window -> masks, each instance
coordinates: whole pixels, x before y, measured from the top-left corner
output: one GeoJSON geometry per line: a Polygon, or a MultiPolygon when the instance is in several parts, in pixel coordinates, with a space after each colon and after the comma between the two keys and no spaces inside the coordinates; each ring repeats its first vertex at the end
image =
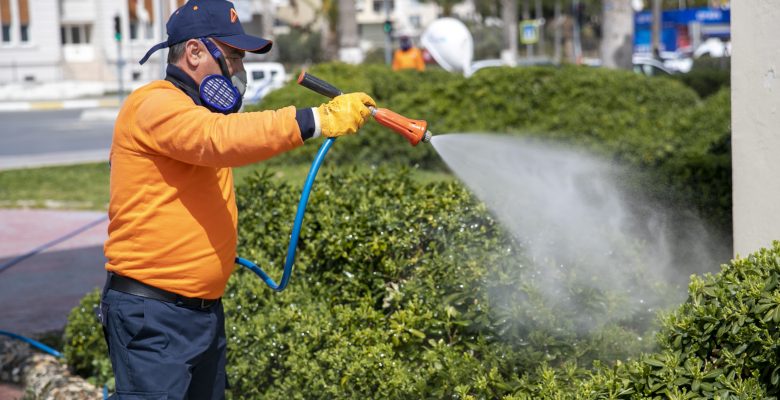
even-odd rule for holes
{"type": "Polygon", "coordinates": [[[91,43],[91,32],[92,28],[91,24],[83,24],[79,25],[65,25],[61,27],[61,42],[63,45],[70,44],[72,45],[87,44],[91,43]]]}
{"type": "Polygon", "coordinates": [[[70,30],[71,38],[71,39],[70,43],[75,44],[80,44],[81,42],[81,31],[79,26],[71,26],[70,30]]]}
{"type": "Polygon", "coordinates": [[[130,39],[135,41],[138,37],[138,23],[136,22],[130,22],[129,26],[130,30],[130,39]]]}
{"type": "Polygon", "coordinates": [[[145,0],[141,1],[135,0],[127,0],[129,13],[130,40],[141,40],[152,39],[154,36],[154,13],[153,0],[145,0]]]}
{"type": "Polygon", "coordinates": [[[386,1],[390,4],[388,4],[389,10],[391,13],[394,9],[394,0],[377,0],[373,0],[373,9],[375,13],[380,13],[384,12],[384,2],[386,1]]]}
{"type": "Polygon", "coordinates": [[[255,80],[255,81],[264,79],[265,75],[263,71],[252,71],[252,79],[255,80]]]}
{"type": "Polygon", "coordinates": [[[19,8],[20,28],[20,42],[29,42],[29,24],[30,24],[28,0],[17,0],[19,8]]]}
{"type": "Polygon", "coordinates": [[[30,28],[29,5],[29,0],[0,0],[0,22],[2,25],[0,31],[0,40],[3,43],[11,43],[12,36],[16,36],[17,40],[23,43],[30,42],[30,28]],[[14,21],[14,16],[12,13],[12,1],[16,5],[18,14],[18,21],[14,21]]]}
{"type": "Polygon", "coordinates": [[[2,24],[2,43],[9,43],[11,40],[11,17],[10,0],[0,0],[0,21],[2,24]]]}

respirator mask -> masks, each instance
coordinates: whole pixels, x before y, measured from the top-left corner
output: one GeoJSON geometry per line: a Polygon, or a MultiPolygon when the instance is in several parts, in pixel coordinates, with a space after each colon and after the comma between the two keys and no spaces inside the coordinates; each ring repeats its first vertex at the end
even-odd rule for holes
{"type": "Polygon", "coordinates": [[[241,108],[242,102],[242,97],[246,89],[247,81],[247,76],[245,71],[241,71],[231,76],[224,56],[217,46],[208,38],[200,38],[199,40],[204,44],[211,55],[219,64],[222,74],[214,74],[206,76],[202,81],[199,87],[199,96],[203,104],[212,111],[227,114],[236,112],[241,108]]]}

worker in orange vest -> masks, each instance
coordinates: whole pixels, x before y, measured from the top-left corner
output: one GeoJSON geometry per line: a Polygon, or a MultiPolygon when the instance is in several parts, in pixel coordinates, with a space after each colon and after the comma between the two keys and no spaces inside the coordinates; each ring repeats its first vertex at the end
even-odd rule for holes
{"type": "Polygon", "coordinates": [[[400,39],[400,48],[394,52],[392,68],[395,72],[402,69],[416,69],[419,71],[423,71],[425,67],[422,51],[418,48],[414,47],[411,40],[408,36],[402,36],[400,39]]]}
{"type": "Polygon", "coordinates": [[[106,337],[116,383],[115,399],[159,399],[220,400],[225,398],[227,353],[222,296],[234,266],[237,242],[237,210],[232,167],[254,163],[304,145],[304,141],[356,133],[368,119],[375,102],[364,93],[345,93],[318,107],[306,108],[286,107],[281,109],[238,113],[247,78],[243,60],[246,53],[267,53],[273,44],[268,40],[246,34],[233,4],[224,0],[191,0],[174,12],[167,24],[168,39],[152,47],[141,61],[141,65],[160,48],[169,48],[166,77],[138,88],[125,100],[116,120],[110,156],[111,167],[108,239],[105,245],[107,280],[97,312],[106,337]]]}

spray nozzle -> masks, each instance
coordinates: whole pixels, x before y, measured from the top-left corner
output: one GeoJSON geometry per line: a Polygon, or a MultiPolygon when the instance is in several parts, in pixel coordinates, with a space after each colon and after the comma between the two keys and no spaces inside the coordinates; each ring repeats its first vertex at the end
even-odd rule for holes
{"type": "MultiPolygon", "coordinates": [[[[429,143],[432,136],[431,132],[427,130],[427,122],[423,120],[416,120],[408,118],[387,109],[371,107],[371,112],[377,122],[393,130],[403,136],[415,147],[419,142],[429,143]]],[[[298,78],[299,84],[322,95],[332,98],[343,93],[337,88],[329,83],[303,71],[298,78]]]]}
{"type": "Polygon", "coordinates": [[[372,109],[372,114],[376,121],[382,125],[388,127],[407,139],[414,147],[421,141],[428,143],[431,137],[431,133],[427,129],[427,122],[423,120],[416,120],[405,117],[388,109],[381,108],[372,109]]]}

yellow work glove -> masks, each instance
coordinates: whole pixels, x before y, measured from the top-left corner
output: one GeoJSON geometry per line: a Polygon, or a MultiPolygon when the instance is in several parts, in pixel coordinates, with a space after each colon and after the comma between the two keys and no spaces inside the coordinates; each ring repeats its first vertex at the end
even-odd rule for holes
{"type": "Polygon", "coordinates": [[[359,128],[363,126],[370,116],[369,106],[376,107],[376,103],[371,97],[364,93],[360,92],[343,94],[334,98],[329,102],[321,105],[317,108],[320,124],[322,136],[329,137],[336,137],[344,135],[356,133],[359,128]]]}

